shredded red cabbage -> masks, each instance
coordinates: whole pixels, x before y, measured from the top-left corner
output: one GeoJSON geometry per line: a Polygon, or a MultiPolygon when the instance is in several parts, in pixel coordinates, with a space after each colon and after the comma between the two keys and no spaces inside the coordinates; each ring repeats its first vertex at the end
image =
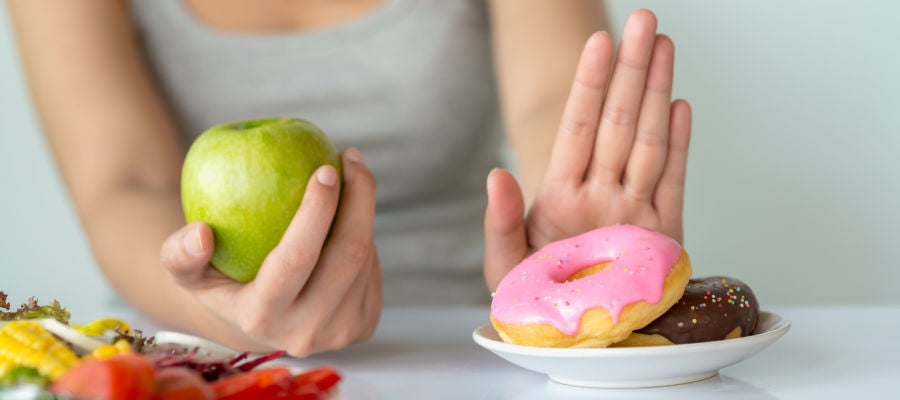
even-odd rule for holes
{"type": "Polygon", "coordinates": [[[145,349],[145,353],[155,364],[157,369],[176,367],[185,367],[196,371],[208,382],[212,382],[221,378],[249,371],[263,363],[277,359],[285,355],[285,351],[276,351],[248,360],[249,353],[242,353],[234,357],[228,358],[217,357],[203,353],[196,347],[189,349],[182,346],[158,344],[151,349],[145,349]]]}

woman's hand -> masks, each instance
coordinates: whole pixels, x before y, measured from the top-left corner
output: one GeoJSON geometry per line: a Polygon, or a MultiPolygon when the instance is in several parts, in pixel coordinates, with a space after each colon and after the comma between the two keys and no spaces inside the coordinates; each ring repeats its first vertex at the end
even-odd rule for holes
{"type": "Polygon", "coordinates": [[[374,332],[380,316],[381,302],[381,271],[372,235],[375,199],[375,180],[355,148],[343,153],[344,187],[341,191],[336,170],[330,166],[321,166],[310,180],[302,203],[280,242],[265,259],[255,279],[245,284],[231,280],[210,266],[209,261],[213,251],[213,235],[208,225],[199,222],[187,225],[167,239],[162,248],[162,262],[178,285],[184,288],[210,313],[225,323],[229,330],[225,332],[213,327],[196,326],[199,333],[237,348],[252,351],[286,350],[293,357],[342,348],[352,343],[369,338],[374,332]]]}
{"type": "Polygon", "coordinates": [[[683,238],[682,215],[687,153],[690,134],[691,114],[688,104],[682,100],[671,102],[673,73],[674,45],[668,37],[656,33],[656,17],[648,10],[638,10],[631,15],[626,23],[618,55],[613,66],[613,47],[610,37],[604,32],[595,33],[585,44],[554,145],[549,166],[528,215],[524,218],[524,200],[519,187],[512,175],[502,170],[494,170],[488,178],[488,206],[485,219],[486,240],[485,277],[492,291],[505,274],[527,255],[550,242],[578,234],[597,227],[619,223],[635,224],[666,233],[681,242],[683,238]]]}

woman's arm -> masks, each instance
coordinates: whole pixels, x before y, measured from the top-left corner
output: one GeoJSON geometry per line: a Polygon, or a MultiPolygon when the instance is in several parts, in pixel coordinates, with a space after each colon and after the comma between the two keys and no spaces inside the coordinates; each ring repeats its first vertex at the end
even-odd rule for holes
{"type": "Polygon", "coordinates": [[[228,279],[208,265],[214,246],[211,229],[201,222],[185,226],[179,192],[181,167],[186,145],[179,140],[175,125],[155,87],[140,52],[125,1],[12,0],[10,7],[32,95],[53,153],[100,267],[118,292],[140,311],[159,321],[218,340],[237,349],[249,351],[285,350],[297,356],[338,348],[372,336],[380,315],[381,281],[380,268],[372,237],[375,197],[375,182],[356,149],[343,152],[343,185],[332,166],[321,167],[311,181],[290,228],[262,266],[256,280],[243,285],[228,279]]]}
{"type": "Polygon", "coordinates": [[[91,1],[87,2],[14,0],[9,3],[21,54],[34,102],[48,141],[79,218],[90,240],[95,258],[118,292],[154,318],[179,325],[188,321],[175,321],[171,309],[184,306],[184,294],[175,289],[159,267],[159,249],[164,239],[183,224],[179,196],[180,169],[184,148],[178,139],[174,125],[151,81],[142,60],[124,1],[91,1]]]}
{"type": "Polygon", "coordinates": [[[608,24],[604,11],[597,0],[575,0],[557,1],[535,0],[489,0],[495,59],[495,65],[504,122],[527,204],[532,203],[549,161],[550,153],[583,44],[593,32],[608,29],[608,24]]]}

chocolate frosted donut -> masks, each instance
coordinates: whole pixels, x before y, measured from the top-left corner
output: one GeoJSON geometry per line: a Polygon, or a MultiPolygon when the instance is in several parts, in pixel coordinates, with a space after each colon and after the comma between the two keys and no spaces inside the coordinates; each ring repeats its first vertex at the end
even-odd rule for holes
{"type": "Polygon", "coordinates": [[[680,344],[702,342],[749,336],[755,328],[759,317],[759,308],[755,296],[749,286],[739,280],[728,277],[719,276],[690,280],[681,299],[664,314],[643,328],[636,330],[625,340],[614,345],[623,347],[680,344]]]}

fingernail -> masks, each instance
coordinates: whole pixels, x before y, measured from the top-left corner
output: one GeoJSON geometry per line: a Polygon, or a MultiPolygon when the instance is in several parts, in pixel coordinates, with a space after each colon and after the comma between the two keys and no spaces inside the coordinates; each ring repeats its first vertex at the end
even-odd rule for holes
{"type": "Polygon", "coordinates": [[[323,185],[331,187],[337,184],[338,177],[335,168],[329,165],[321,166],[316,173],[316,179],[323,185]]]}
{"type": "Polygon", "coordinates": [[[187,253],[191,255],[199,255],[203,254],[203,248],[202,241],[200,237],[200,231],[199,227],[195,227],[185,234],[183,238],[183,245],[187,253]]]}
{"type": "Polygon", "coordinates": [[[363,158],[361,152],[357,149],[352,147],[345,150],[345,155],[349,160],[354,162],[357,163],[363,163],[363,158]]]}

